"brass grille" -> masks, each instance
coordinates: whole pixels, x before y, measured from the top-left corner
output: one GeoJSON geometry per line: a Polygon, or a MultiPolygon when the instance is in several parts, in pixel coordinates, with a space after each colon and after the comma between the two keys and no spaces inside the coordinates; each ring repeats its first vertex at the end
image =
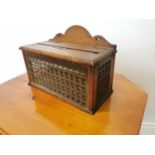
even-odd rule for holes
{"type": "Polygon", "coordinates": [[[30,72],[31,77],[31,81],[34,85],[39,87],[45,90],[51,92],[55,92],[53,93],[58,94],[69,100],[74,102],[75,103],[83,105],[86,105],[87,101],[87,82],[86,77],[87,79],[87,73],[82,70],[80,70],[80,68],[73,69],[73,68],[57,63],[50,61],[51,62],[44,60],[44,59],[31,56],[28,56],[28,66],[31,73],[30,72]]]}
{"type": "Polygon", "coordinates": [[[98,70],[97,74],[98,76],[97,91],[97,103],[101,102],[104,97],[108,94],[109,87],[110,77],[111,64],[111,60],[109,60],[107,61],[102,63],[98,66],[98,70]]]}

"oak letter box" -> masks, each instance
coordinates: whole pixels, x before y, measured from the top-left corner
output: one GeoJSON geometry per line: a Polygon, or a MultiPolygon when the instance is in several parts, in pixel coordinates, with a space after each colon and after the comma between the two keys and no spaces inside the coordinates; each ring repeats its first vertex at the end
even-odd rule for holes
{"type": "Polygon", "coordinates": [[[113,74],[114,70],[114,64],[116,49],[116,45],[111,44],[101,36],[96,36],[92,37],[88,31],[84,28],[80,26],[72,26],[63,34],[58,34],[52,39],[48,41],[29,45],[21,47],[26,65],[27,70],[29,79],[29,85],[33,86],[46,92],[59,97],[65,101],[83,110],[92,114],[97,111],[97,110],[107,98],[111,95],[112,91],[113,74]]]}

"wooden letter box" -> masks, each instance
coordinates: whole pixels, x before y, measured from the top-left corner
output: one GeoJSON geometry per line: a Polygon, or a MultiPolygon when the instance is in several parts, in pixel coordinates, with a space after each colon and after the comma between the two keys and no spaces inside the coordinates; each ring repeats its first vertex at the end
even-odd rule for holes
{"type": "Polygon", "coordinates": [[[92,37],[88,31],[84,28],[80,26],[72,26],[63,34],[59,33],[52,39],[48,41],[24,46],[20,48],[22,50],[28,74],[29,80],[29,85],[33,86],[46,92],[59,97],[65,101],[83,110],[92,114],[97,111],[97,110],[107,98],[111,95],[112,91],[112,87],[114,67],[114,63],[116,51],[116,45],[111,44],[101,36],[96,36],[92,37]]]}

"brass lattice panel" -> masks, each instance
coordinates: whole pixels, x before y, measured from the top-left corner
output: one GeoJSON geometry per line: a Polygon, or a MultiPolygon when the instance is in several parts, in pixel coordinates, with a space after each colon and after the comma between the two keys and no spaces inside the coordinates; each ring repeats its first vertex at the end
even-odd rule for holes
{"type": "Polygon", "coordinates": [[[109,61],[106,61],[100,64],[98,67],[97,75],[98,79],[97,82],[98,80],[97,85],[97,102],[99,102],[108,94],[109,88],[110,77],[111,65],[111,60],[107,60],[109,61]]]}
{"type": "Polygon", "coordinates": [[[44,89],[44,88],[49,91],[58,94],[71,101],[78,104],[85,105],[87,104],[87,73],[83,70],[78,67],[79,68],[74,69],[70,67],[57,63],[50,61],[50,62],[43,59],[44,58],[39,58],[31,56],[26,57],[28,61],[28,65],[31,77],[31,82],[44,89]]]}

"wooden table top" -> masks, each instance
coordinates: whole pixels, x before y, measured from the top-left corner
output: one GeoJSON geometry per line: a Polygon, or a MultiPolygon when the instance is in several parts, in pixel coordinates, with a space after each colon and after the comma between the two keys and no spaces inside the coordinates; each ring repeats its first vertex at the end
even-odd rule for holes
{"type": "Polygon", "coordinates": [[[31,87],[27,85],[28,80],[26,74],[24,74],[16,78],[5,83],[0,85],[0,134],[138,134],[140,129],[146,103],[147,95],[142,89],[138,87],[122,75],[120,74],[115,74],[114,79],[114,92],[93,116],[80,110],[64,102],[58,98],[49,95],[37,89],[31,87]]]}

